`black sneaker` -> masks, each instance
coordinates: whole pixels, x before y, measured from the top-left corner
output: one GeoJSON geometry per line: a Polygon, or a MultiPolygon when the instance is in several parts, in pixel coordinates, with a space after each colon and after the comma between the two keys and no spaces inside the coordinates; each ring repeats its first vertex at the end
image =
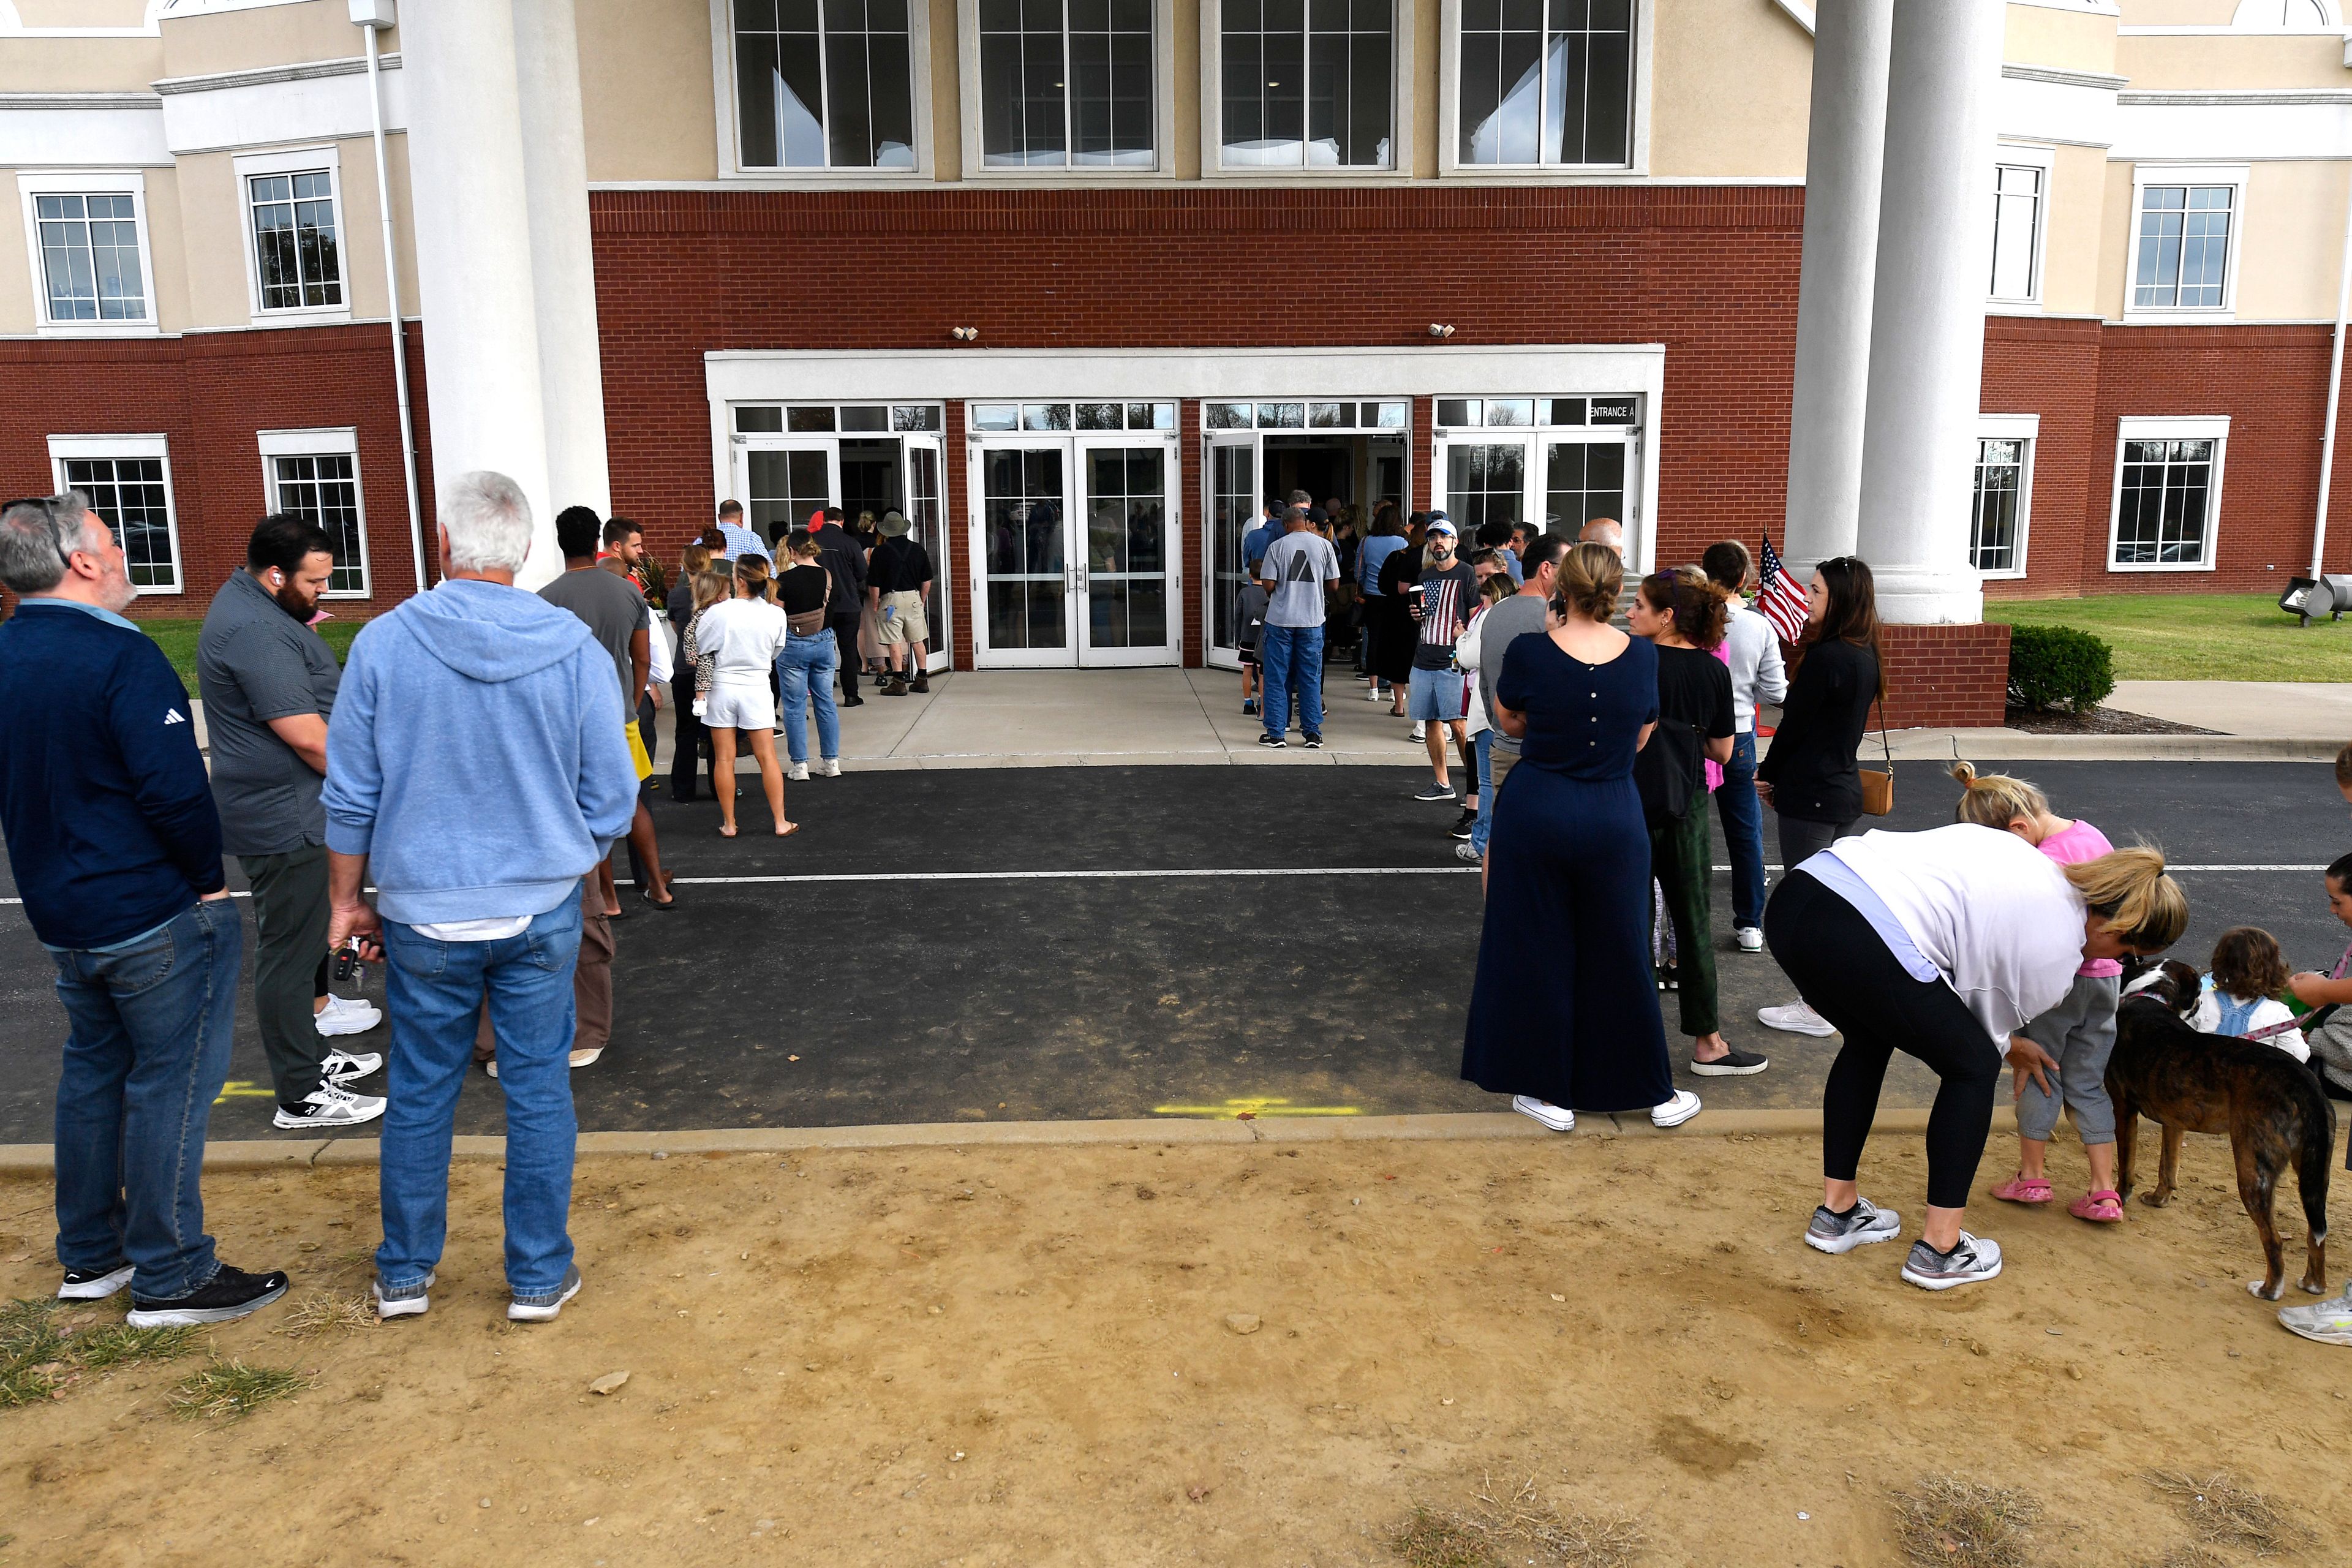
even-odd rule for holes
{"type": "Polygon", "coordinates": [[[1257,743],[1262,746],[1274,749],[1284,748],[1286,744],[1286,741],[1283,736],[1263,731],[1257,736],[1257,743]]]}
{"type": "Polygon", "coordinates": [[[1450,832],[1453,837],[1458,840],[1466,840],[1472,837],[1475,826],[1477,819],[1477,811],[1474,808],[1464,808],[1450,832]]]}
{"type": "Polygon", "coordinates": [[[280,1271],[254,1274],[223,1264],[207,1284],[175,1298],[151,1298],[133,1291],[131,1307],[125,1321],[131,1328],[191,1326],[238,1320],[279,1299],[288,1289],[288,1277],[280,1271]]]}
{"type": "Polygon", "coordinates": [[[56,1294],[58,1300],[92,1300],[105,1299],[129,1285],[134,1271],[132,1264],[125,1263],[106,1270],[67,1269],[56,1294]]]}
{"type": "Polygon", "coordinates": [[[1324,741],[1320,734],[1316,732],[1309,732],[1305,735],[1303,743],[1305,748],[1318,750],[1324,748],[1324,741]]]}

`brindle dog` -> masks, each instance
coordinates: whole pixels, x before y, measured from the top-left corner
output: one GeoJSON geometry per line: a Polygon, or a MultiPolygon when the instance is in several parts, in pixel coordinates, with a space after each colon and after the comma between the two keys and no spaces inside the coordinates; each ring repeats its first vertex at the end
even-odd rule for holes
{"type": "Polygon", "coordinates": [[[2326,1208],[2335,1129],[2334,1109],[2307,1068],[2272,1045],[2199,1032],[2181,1016],[2196,1006],[2200,976],[2195,969],[2173,960],[2141,994],[2126,997],[2118,1011],[2116,1042],[2105,1078],[2117,1117],[2117,1186],[2126,1198],[2133,1192],[2136,1120],[2143,1114],[2163,1128],[2158,1184],[2140,1200],[2152,1207],[2170,1202],[2184,1131],[2227,1135],[2231,1138],[2242,1202],[2256,1227],[2266,1258],[2266,1277],[2247,1286],[2260,1298],[2276,1301],[2283,1293],[2284,1263],[2272,1209],[2278,1178],[2291,1167],[2296,1174],[2307,1226],[2306,1268],[2299,1286],[2311,1294],[2325,1294],[2326,1208]]]}

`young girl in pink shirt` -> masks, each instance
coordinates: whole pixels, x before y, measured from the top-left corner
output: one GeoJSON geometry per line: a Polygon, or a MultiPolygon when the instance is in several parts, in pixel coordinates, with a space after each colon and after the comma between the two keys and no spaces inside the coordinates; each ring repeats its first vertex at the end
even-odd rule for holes
{"type": "MultiPolygon", "coordinates": [[[[2118,1223],[2125,1217],[2116,1183],[2116,1114],[2103,1079],[2115,1042],[2121,964],[2105,958],[2084,963],[2066,998],[2019,1031],[2046,1055],[2042,1067],[2014,1068],[2021,1156],[2017,1177],[1993,1189],[1995,1197],[2021,1204],[2047,1204],[2054,1195],[2043,1165],[2062,1103],[2072,1111],[2091,1172],[2091,1189],[2069,1205],[2071,1214],[2088,1222],[2118,1223]]],[[[2016,834],[2062,866],[2092,860],[2113,851],[2105,834],[2087,822],[2057,817],[2041,789],[2026,781],[2004,775],[1979,776],[1971,764],[1959,761],[1950,773],[1964,787],[1956,819],[2016,834]]]]}

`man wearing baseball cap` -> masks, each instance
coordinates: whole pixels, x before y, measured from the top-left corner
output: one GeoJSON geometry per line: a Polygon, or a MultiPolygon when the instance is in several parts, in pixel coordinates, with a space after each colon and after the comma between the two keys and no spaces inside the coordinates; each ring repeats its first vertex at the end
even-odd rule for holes
{"type": "Polygon", "coordinates": [[[1457,558],[1457,529],[1444,510],[1430,512],[1425,532],[1418,592],[1409,590],[1409,611],[1419,627],[1409,690],[1409,717],[1423,725],[1433,777],[1413,798],[1432,802],[1453,802],[1458,797],[1449,779],[1444,746],[1448,731],[1466,759],[1465,679],[1454,662],[1454,646],[1465,625],[1475,586],[1475,572],[1457,558]]]}

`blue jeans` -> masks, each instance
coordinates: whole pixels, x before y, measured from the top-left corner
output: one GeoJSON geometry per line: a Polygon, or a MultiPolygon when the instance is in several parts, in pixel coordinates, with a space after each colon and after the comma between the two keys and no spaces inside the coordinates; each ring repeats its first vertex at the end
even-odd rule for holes
{"type": "Polygon", "coordinates": [[[1495,732],[1491,729],[1479,731],[1474,738],[1479,805],[1470,841],[1473,850],[1483,856],[1486,849],[1493,821],[1496,791],[1492,780],[1491,745],[1495,732]]]}
{"type": "Polygon", "coordinates": [[[1733,925],[1737,928],[1760,928],[1766,896],[1766,876],[1763,858],[1761,805],[1755,790],[1757,762],[1756,735],[1751,731],[1737,732],[1730,762],[1723,765],[1723,784],[1715,795],[1728,847],[1732,872],[1733,925]]]}
{"type": "Polygon", "coordinates": [[[1324,717],[1321,685],[1325,631],[1322,626],[1291,627],[1268,625],[1263,628],[1261,649],[1263,692],[1261,709],[1265,732],[1278,738],[1286,733],[1294,695],[1299,705],[1302,731],[1310,736],[1319,735],[1324,717]]]}
{"type": "Polygon", "coordinates": [[[523,933],[498,942],[444,943],[396,921],[383,921],[390,1038],[385,1113],[382,1123],[380,1198],[385,1237],[375,1257],[380,1281],[387,1290],[422,1284],[439,1261],[445,1243],[453,1123],[487,992],[507,1117],[504,1208],[506,1275],[516,1296],[559,1289],[573,1255],[567,1226],[577,1128],[569,1075],[575,1021],[572,979],[582,935],[581,900],[575,895],[534,919],[523,933]]]}
{"type": "Polygon", "coordinates": [[[57,1256],[65,1269],[104,1273],[131,1261],[136,1295],[172,1299],[209,1283],[218,1268],[213,1238],[205,1233],[200,1171],[210,1112],[228,1070],[243,935],[239,913],[228,900],[202,901],[134,945],[110,952],[56,951],[57,991],[68,1018],[55,1111],[57,1256]]]}
{"type": "Polygon", "coordinates": [[[806,704],[814,694],[821,757],[831,760],[839,754],[839,723],[834,689],[839,657],[837,639],[828,631],[807,637],[791,635],[774,664],[780,685],[780,704],[790,761],[797,764],[808,761],[806,704]]]}

